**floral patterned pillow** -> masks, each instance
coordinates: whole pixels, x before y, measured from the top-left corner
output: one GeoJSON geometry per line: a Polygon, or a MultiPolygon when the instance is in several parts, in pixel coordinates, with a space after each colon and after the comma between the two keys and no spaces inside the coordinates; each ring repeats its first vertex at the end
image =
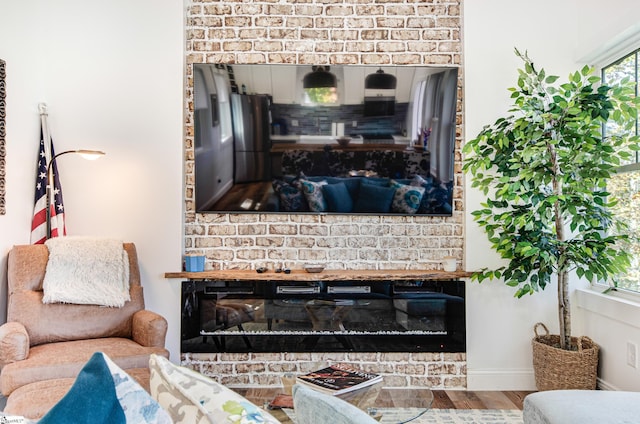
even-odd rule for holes
{"type": "Polygon", "coordinates": [[[290,182],[287,182],[281,179],[274,179],[272,183],[274,191],[278,196],[280,201],[282,211],[291,211],[295,212],[308,211],[309,209],[304,195],[302,191],[300,180],[296,178],[290,182]]]}
{"type": "Polygon", "coordinates": [[[398,182],[392,179],[390,186],[396,188],[392,204],[392,211],[394,212],[412,214],[416,213],[420,206],[425,191],[425,187],[406,185],[398,182]]]}
{"type": "Polygon", "coordinates": [[[165,358],[157,355],[152,355],[149,362],[150,372],[150,390],[153,397],[171,416],[175,423],[196,424],[231,423],[254,424],[275,424],[280,423],[274,417],[235,392],[205,376],[187,368],[175,365],[165,358]]]}
{"type": "Polygon", "coordinates": [[[309,180],[303,179],[301,181],[302,189],[305,195],[309,208],[313,212],[323,212],[327,211],[327,203],[324,198],[322,190],[322,186],[328,184],[325,180],[318,182],[314,182],[309,180]]]}

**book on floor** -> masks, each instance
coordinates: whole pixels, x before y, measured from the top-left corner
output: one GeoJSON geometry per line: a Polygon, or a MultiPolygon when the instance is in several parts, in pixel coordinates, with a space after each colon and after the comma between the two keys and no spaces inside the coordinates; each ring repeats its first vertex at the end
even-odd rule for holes
{"type": "Polygon", "coordinates": [[[297,382],[326,393],[337,395],[369,386],[382,381],[382,376],[377,374],[365,372],[342,366],[337,366],[333,365],[297,377],[297,382]]]}

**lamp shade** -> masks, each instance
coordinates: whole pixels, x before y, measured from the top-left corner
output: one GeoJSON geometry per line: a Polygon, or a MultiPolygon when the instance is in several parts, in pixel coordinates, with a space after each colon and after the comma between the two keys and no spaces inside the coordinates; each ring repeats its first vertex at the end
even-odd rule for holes
{"type": "Polygon", "coordinates": [[[395,76],[390,74],[386,74],[382,69],[380,69],[374,73],[368,75],[365,79],[365,89],[395,89],[397,84],[397,80],[395,76]]]}
{"type": "Polygon", "coordinates": [[[335,75],[329,72],[329,66],[312,66],[312,72],[306,74],[303,79],[303,88],[318,88],[337,87],[337,79],[335,75]]]}

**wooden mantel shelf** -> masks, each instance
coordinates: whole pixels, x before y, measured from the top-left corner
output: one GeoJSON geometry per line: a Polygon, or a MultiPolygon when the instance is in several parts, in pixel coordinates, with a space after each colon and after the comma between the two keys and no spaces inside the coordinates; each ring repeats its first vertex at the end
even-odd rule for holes
{"type": "Polygon", "coordinates": [[[263,273],[249,270],[214,270],[216,271],[192,272],[168,272],[163,275],[168,279],[213,280],[254,281],[342,281],[346,280],[355,281],[413,280],[452,280],[471,277],[472,273],[464,271],[449,272],[436,270],[325,270],[319,273],[310,273],[303,270],[293,270],[288,274],[282,272],[277,274],[274,270],[269,270],[263,273]]]}

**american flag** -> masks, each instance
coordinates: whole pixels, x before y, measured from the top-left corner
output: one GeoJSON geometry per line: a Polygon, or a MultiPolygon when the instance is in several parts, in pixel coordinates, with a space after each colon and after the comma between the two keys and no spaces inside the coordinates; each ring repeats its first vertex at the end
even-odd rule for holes
{"type": "MultiPolygon", "coordinates": [[[[47,240],[46,211],[47,168],[48,162],[45,143],[42,128],[41,129],[40,146],[37,167],[34,212],[32,221],[31,244],[42,244],[47,240]]],[[[54,161],[52,165],[53,181],[53,186],[51,194],[51,203],[50,207],[51,213],[51,237],[54,237],[66,235],[66,229],[64,215],[64,209],[62,193],[56,162],[54,161]]],[[[50,158],[55,157],[53,142],[51,139],[50,144],[50,158]]]]}

